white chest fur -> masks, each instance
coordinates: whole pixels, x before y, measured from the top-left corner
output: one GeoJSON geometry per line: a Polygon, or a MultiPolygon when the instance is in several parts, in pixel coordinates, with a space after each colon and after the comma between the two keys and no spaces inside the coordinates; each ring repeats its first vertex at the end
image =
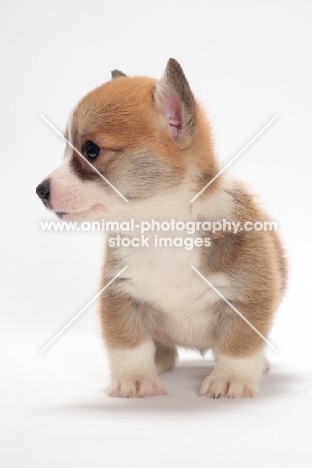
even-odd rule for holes
{"type": "MultiPolygon", "coordinates": [[[[196,273],[191,267],[192,265],[199,269],[200,257],[200,252],[198,248],[188,251],[183,248],[124,248],[119,252],[123,257],[127,266],[126,275],[131,280],[123,283],[122,289],[140,301],[149,303],[163,312],[170,323],[170,334],[176,343],[185,346],[201,349],[209,349],[209,326],[214,310],[214,304],[221,299],[196,273]]],[[[229,282],[225,274],[215,274],[206,278],[224,295],[229,289],[229,282]]]]}

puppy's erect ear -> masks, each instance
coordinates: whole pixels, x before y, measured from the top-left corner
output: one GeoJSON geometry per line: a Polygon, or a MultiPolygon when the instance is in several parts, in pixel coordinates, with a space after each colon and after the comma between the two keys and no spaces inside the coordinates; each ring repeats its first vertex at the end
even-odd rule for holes
{"type": "Polygon", "coordinates": [[[124,77],[127,75],[125,74],[119,70],[115,69],[116,70],[111,71],[111,75],[112,79],[123,76],[124,77]]]}
{"type": "Polygon", "coordinates": [[[162,79],[157,83],[154,94],[155,100],[163,116],[170,127],[173,139],[176,141],[184,139],[189,140],[193,133],[196,119],[196,102],[187,80],[181,67],[177,61],[171,58],[168,62],[162,79]]]}

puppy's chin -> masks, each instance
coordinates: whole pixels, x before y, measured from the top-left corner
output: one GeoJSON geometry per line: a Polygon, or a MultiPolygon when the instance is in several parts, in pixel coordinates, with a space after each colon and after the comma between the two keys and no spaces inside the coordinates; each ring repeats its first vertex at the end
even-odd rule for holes
{"type": "Polygon", "coordinates": [[[79,222],[88,221],[94,221],[101,220],[105,214],[105,208],[102,206],[97,205],[88,209],[80,211],[73,212],[73,211],[69,212],[63,211],[55,211],[55,213],[58,217],[59,218],[65,221],[75,221],[79,222]]]}

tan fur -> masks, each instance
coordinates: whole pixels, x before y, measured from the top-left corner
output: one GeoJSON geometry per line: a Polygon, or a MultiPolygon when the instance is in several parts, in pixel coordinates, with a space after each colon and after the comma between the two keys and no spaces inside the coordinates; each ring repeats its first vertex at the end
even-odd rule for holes
{"type": "MultiPolygon", "coordinates": [[[[273,314],[281,298],[285,287],[286,277],[286,263],[282,247],[275,231],[242,231],[235,234],[227,232],[218,232],[212,238],[216,249],[203,250],[201,268],[205,275],[226,271],[230,281],[234,283],[238,294],[238,300],[232,303],[257,329],[262,335],[267,336],[272,322],[273,314]]],[[[218,320],[215,327],[216,339],[215,349],[224,354],[240,357],[249,355],[263,345],[262,339],[227,305],[221,301],[220,306],[221,311],[216,312],[218,320]]],[[[259,221],[263,222],[267,220],[266,216],[256,203],[253,196],[239,183],[232,191],[232,195],[235,201],[235,210],[232,218],[227,221],[254,222],[259,221]]]]}

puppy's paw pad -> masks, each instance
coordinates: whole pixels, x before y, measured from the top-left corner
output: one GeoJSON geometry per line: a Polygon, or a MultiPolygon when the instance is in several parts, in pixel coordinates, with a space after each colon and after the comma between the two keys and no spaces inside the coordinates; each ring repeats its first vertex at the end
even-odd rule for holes
{"type": "Polygon", "coordinates": [[[133,398],[142,398],[146,397],[166,395],[167,394],[166,389],[163,383],[158,379],[130,379],[126,380],[114,382],[109,386],[107,392],[108,396],[114,397],[133,398]]]}
{"type": "Polygon", "coordinates": [[[203,382],[198,395],[217,399],[222,397],[229,398],[253,397],[256,391],[256,385],[253,383],[240,380],[230,379],[224,379],[220,377],[214,376],[208,376],[203,382]]]}

